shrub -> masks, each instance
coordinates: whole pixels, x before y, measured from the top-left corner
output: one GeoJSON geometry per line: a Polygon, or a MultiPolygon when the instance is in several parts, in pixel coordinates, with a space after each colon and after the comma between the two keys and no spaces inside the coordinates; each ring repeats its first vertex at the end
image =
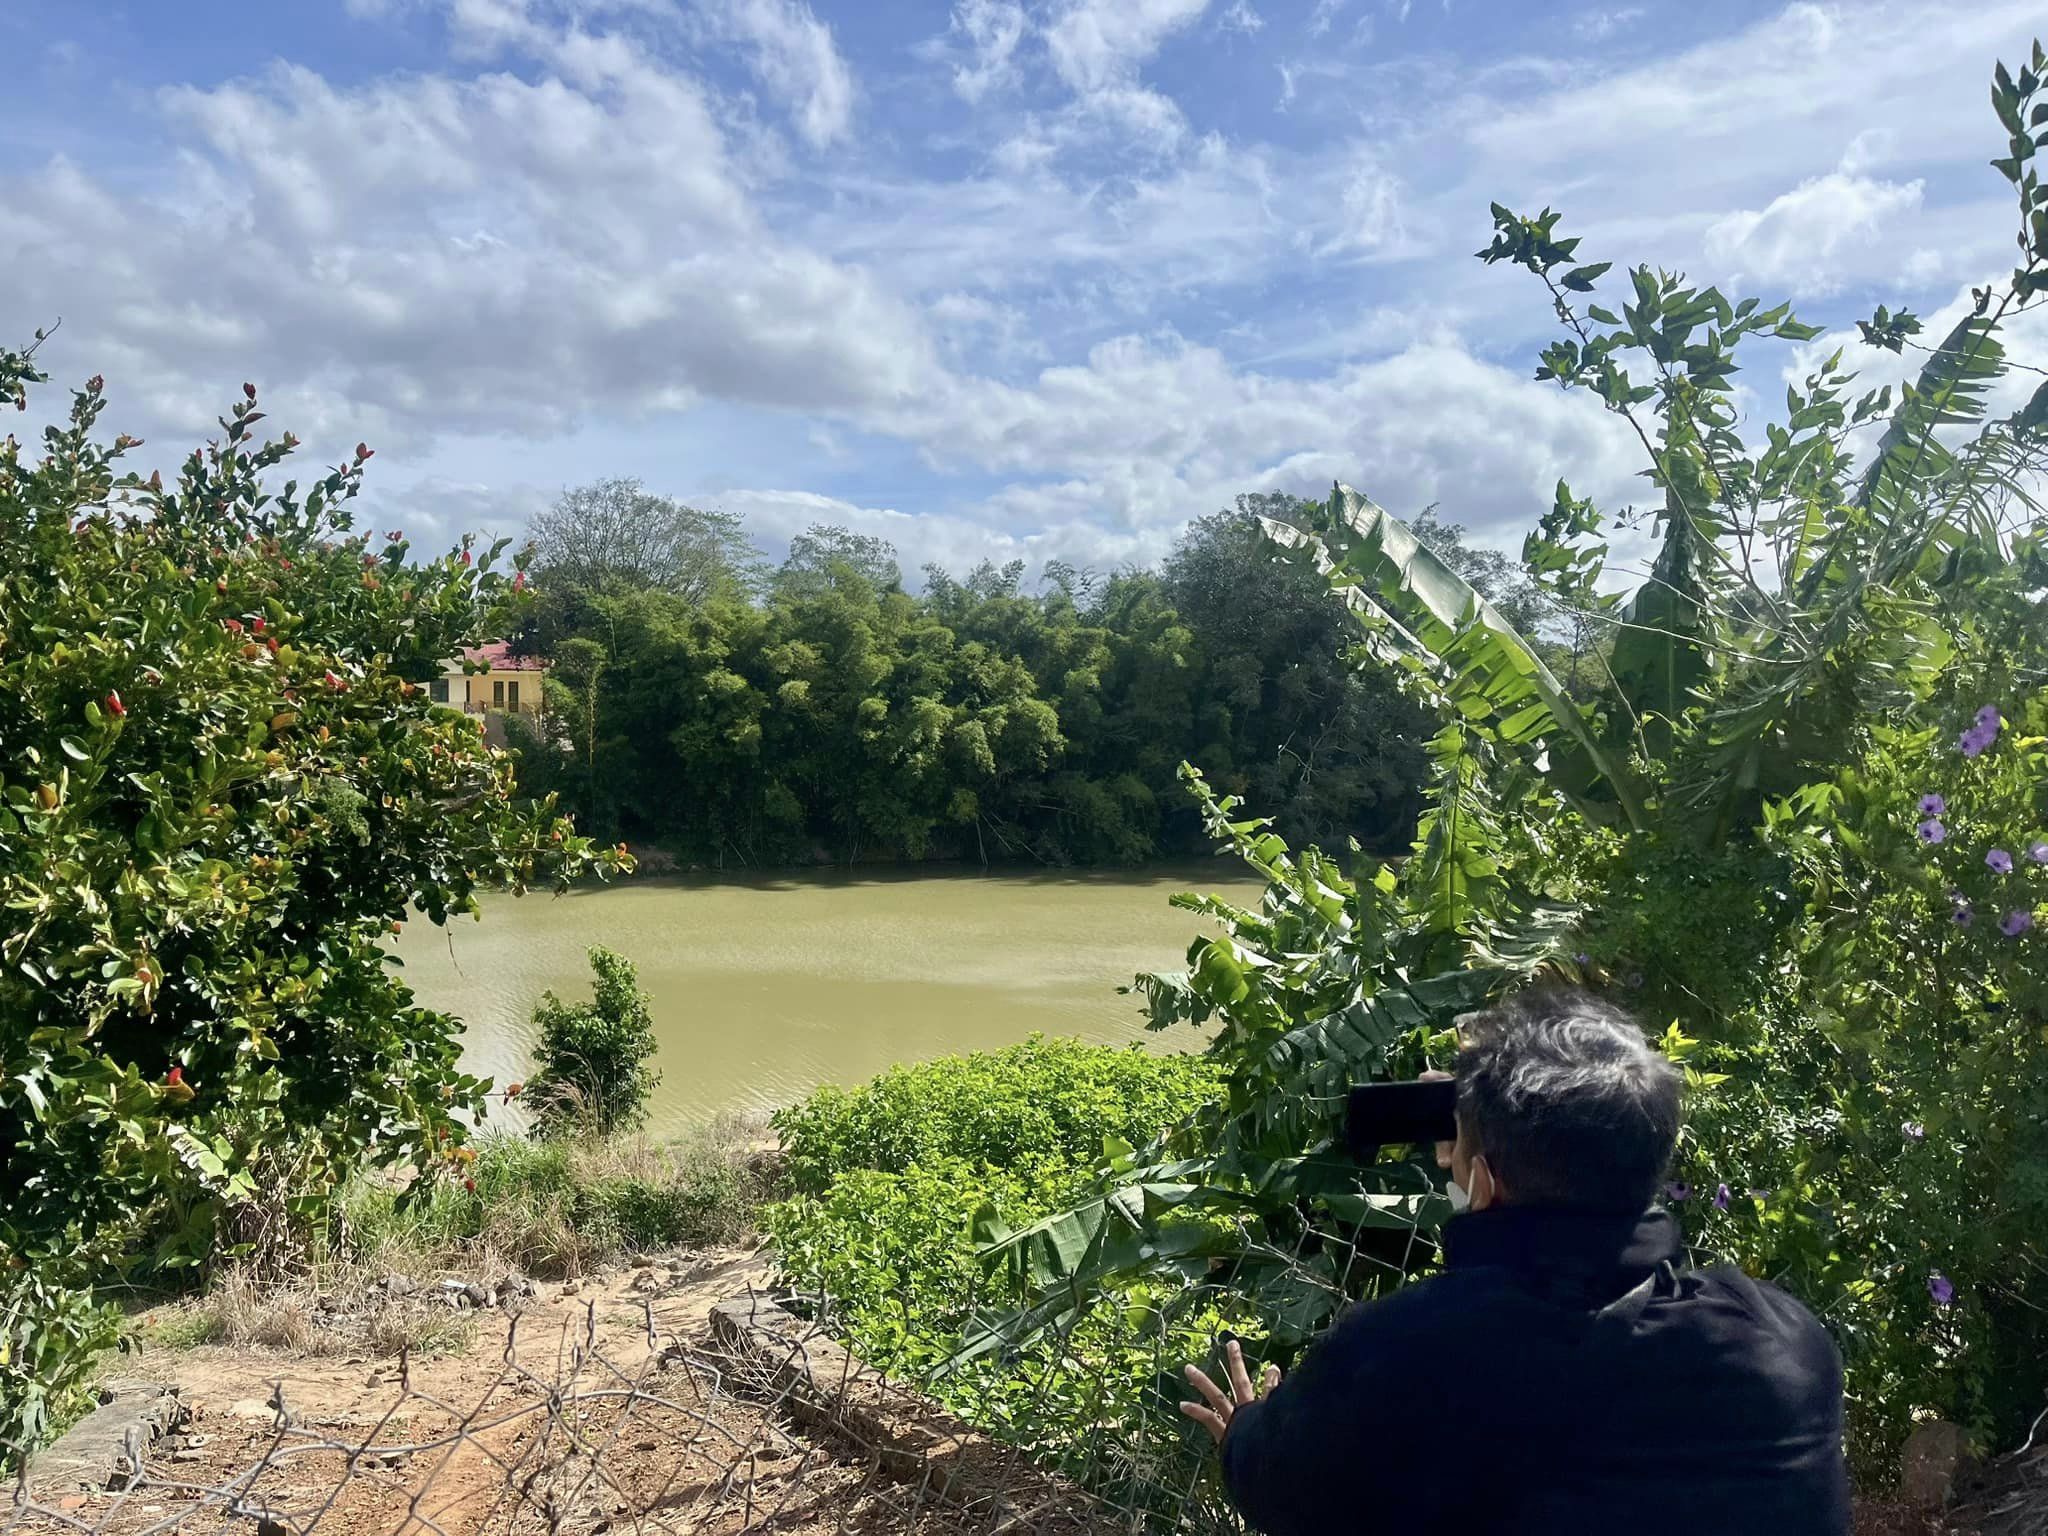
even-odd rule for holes
{"type": "Polygon", "coordinates": [[[895,1067],[851,1092],[829,1086],[775,1116],[793,1189],[822,1194],[839,1174],[860,1168],[897,1173],[950,1160],[1011,1171],[1044,1159],[1061,1169],[1090,1168],[1101,1158],[1105,1137],[1142,1146],[1215,1095],[1219,1075],[1212,1065],[1192,1056],[1148,1056],[1136,1048],[1111,1048],[1073,1040],[1036,1037],[1015,1047],[895,1067]]]}
{"type": "MultiPolygon", "coordinates": [[[[864,1359],[903,1379],[920,1381],[938,1401],[1038,1455],[1100,1472],[1102,1425],[1153,1426],[1182,1364],[1205,1353],[1225,1312],[1212,1304],[1166,1312],[1168,1285],[1137,1285],[1064,1336],[1003,1356],[956,1361],[970,1323],[1027,1299],[1019,1276],[987,1269],[978,1255],[992,1235],[1031,1226],[1081,1194],[1106,1162],[1123,1159],[1217,1094],[1218,1073],[1205,1059],[1036,1037],[1008,1049],[897,1067],[852,1092],[827,1087],[778,1116],[793,1194],[764,1215],[783,1280],[821,1309],[864,1359]]],[[[1132,1491],[1147,1483],[1139,1464],[1181,1454],[1177,1432],[1146,1436],[1125,1439],[1114,1480],[1132,1491]]]]}
{"type": "MultiPolygon", "coordinates": [[[[524,578],[468,544],[417,562],[403,538],[356,532],[350,512],[370,449],[306,483],[268,483],[295,440],[259,441],[253,388],[221,420],[221,437],[186,458],[173,485],[116,476],[132,438],[96,439],[104,386],[94,378],[35,456],[0,440],[0,981],[0,1254],[34,1280],[8,1289],[9,1322],[35,1341],[0,1364],[12,1383],[29,1357],[44,1383],[71,1380],[81,1353],[105,1340],[83,1293],[125,1270],[192,1263],[240,1245],[235,1210],[256,1200],[265,1169],[292,1165],[305,1175],[288,1196],[303,1221],[362,1163],[444,1164],[489,1085],[460,1071],[456,1020],[417,1006],[386,951],[390,934],[415,911],[436,922],[473,909],[479,888],[570,877],[599,859],[548,807],[516,801],[508,758],[486,747],[477,722],[430,704],[423,680],[510,619],[524,578]]],[[[48,1390],[9,1388],[0,1400],[0,1441],[28,1438],[48,1423],[48,1390]]],[[[22,403],[42,377],[25,355],[0,351],[0,399],[22,403]]]]}
{"type": "Polygon", "coordinates": [[[591,1003],[566,1005],[550,991],[533,1014],[541,1038],[535,1055],[539,1068],[530,1086],[541,1131],[558,1135],[575,1127],[602,1136],[639,1125],[645,1118],[645,1105],[660,1077],[647,1064],[657,1049],[647,995],[639,990],[634,965],[621,956],[598,945],[588,955],[596,980],[591,1003]]]}

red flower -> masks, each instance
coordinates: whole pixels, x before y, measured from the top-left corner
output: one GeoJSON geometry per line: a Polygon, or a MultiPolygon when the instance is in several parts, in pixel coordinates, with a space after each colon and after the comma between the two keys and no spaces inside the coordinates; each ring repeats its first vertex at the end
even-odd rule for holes
{"type": "Polygon", "coordinates": [[[330,688],[337,692],[346,691],[347,683],[330,670],[325,673],[325,681],[330,688]]]}
{"type": "Polygon", "coordinates": [[[356,461],[360,463],[373,456],[374,450],[368,448],[366,444],[359,442],[356,448],[356,461]]]}
{"type": "Polygon", "coordinates": [[[292,570],[293,564],[289,559],[281,559],[279,563],[282,570],[292,570]]]}
{"type": "Polygon", "coordinates": [[[520,570],[515,575],[513,586],[515,591],[524,590],[528,581],[525,570],[520,570]]]}
{"type": "Polygon", "coordinates": [[[242,633],[244,626],[240,621],[234,618],[229,618],[224,621],[225,628],[232,633],[242,633]]]}
{"type": "Polygon", "coordinates": [[[166,1083],[170,1085],[179,1085],[183,1083],[183,1072],[181,1066],[174,1065],[169,1070],[166,1077],[166,1083]]]}
{"type": "Polygon", "coordinates": [[[106,697],[105,702],[108,712],[117,718],[124,717],[127,711],[117,692],[110,692],[106,697]]]}
{"type": "Polygon", "coordinates": [[[251,625],[254,633],[259,634],[263,634],[266,629],[266,620],[260,616],[252,618],[251,625]]]}
{"type": "Polygon", "coordinates": [[[253,383],[245,382],[242,387],[246,398],[253,402],[257,396],[257,390],[253,383]]]}
{"type": "Polygon", "coordinates": [[[462,1183],[465,1191],[473,1194],[476,1190],[476,1183],[474,1179],[466,1176],[462,1183]]]}
{"type": "Polygon", "coordinates": [[[462,565],[466,567],[472,563],[472,557],[469,550],[463,549],[459,555],[459,560],[462,565]]]}

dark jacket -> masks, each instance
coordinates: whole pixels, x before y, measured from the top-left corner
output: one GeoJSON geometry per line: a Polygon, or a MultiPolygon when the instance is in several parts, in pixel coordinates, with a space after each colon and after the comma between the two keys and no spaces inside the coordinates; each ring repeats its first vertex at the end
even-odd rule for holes
{"type": "Polygon", "coordinates": [[[1245,1519],[1269,1536],[1319,1536],[1654,1533],[1658,1536],[1842,1536],[1851,1522],[1842,1440],[1842,1374],[1838,1354],[1816,1319],[1792,1298],[1731,1268],[1685,1271],[1675,1224],[1661,1209],[1637,1219],[1511,1206],[1454,1218],[1445,1228],[1445,1272],[1346,1313],[1264,1402],[1239,1409],[1221,1448],[1226,1485],[1245,1519]]]}

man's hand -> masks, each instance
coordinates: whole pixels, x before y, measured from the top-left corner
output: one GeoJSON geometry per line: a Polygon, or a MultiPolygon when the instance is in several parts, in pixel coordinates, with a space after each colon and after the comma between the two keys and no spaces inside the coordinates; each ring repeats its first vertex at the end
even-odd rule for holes
{"type": "Polygon", "coordinates": [[[1186,1379],[1201,1395],[1203,1401],[1185,1400],[1179,1405],[1181,1412],[1207,1429],[1216,1443],[1221,1444],[1239,1407],[1252,1403],[1271,1391],[1281,1379],[1281,1370],[1274,1364],[1265,1365],[1258,1391],[1253,1390],[1238,1340],[1230,1339],[1225,1348],[1226,1373],[1231,1390],[1228,1396],[1198,1366],[1190,1365],[1185,1368],[1186,1379]]]}

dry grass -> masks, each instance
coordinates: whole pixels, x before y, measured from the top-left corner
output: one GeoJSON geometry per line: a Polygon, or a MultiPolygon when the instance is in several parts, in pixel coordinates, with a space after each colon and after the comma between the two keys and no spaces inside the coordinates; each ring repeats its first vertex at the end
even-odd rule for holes
{"type": "Polygon", "coordinates": [[[443,1353],[466,1347],[476,1333],[475,1313],[453,1309],[434,1291],[399,1297],[386,1295],[366,1269],[329,1265],[315,1275],[288,1282],[273,1282],[246,1266],[222,1270],[200,1295],[162,1307],[142,1321],[142,1340],[162,1348],[179,1349],[210,1345],[275,1352],[305,1358],[351,1355],[396,1356],[402,1349],[417,1354],[443,1353]]]}
{"type": "Polygon", "coordinates": [[[369,1187],[358,1192],[347,1209],[348,1246],[360,1262],[375,1270],[418,1274],[451,1268],[488,1280],[507,1270],[545,1279],[578,1278],[609,1259],[634,1253],[745,1242],[753,1234],[755,1210],[775,1192],[775,1153],[764,1117],[729,1117],[684,1140],[657,1144],[641,1138],[566,1138],[535,1142],[510,1136],[486,1137],[477,1144],[478,1158],[466,1168],[475,1190],[445,1178],[426,1188],[369,1187]]]}

